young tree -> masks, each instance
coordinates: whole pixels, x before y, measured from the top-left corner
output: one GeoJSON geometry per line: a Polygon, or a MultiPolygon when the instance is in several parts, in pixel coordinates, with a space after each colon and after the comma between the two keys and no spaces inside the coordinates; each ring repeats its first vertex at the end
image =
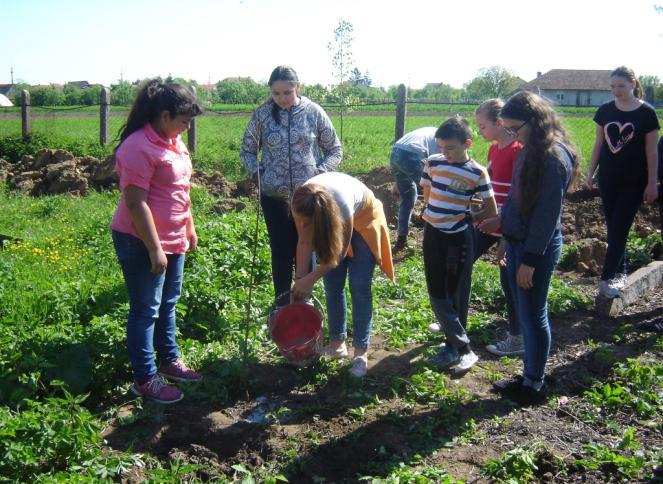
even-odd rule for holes
{"type": "Polygon", "coordinates": [[[111,104],[114,105],[130,106],[134,100],[135,90],[134,86],[130,82],[121,80],[116,84],[112,84],[110,88],[111,92],[111,104]]]}
{"type": "Polygon", "coordinates": [[[353,29],[353,25],[348,21],[341,18],[334,32],[334,40],[328,44],[328,49],[332,57],[333,76],[338,82],[337,86],[332,89],[332,94],[337,97],[341,106],[341,117],[340,138],[342,141],[343,123],[343,115],[345,108],[348,92],[349,83],[347,81],[354,66],[353,54],[351,49],[353,39],[352,35],[353,29]]]}
{"type": "Polygon", "coordinates": [[[483,68],[479,70],[479,75],[464,86],[467,93],[468,97],[477,100],[499,97],[505,97],[518,87],[519,79],[508,70],[500,66],[492,66],[487,68],[483,68]]]}

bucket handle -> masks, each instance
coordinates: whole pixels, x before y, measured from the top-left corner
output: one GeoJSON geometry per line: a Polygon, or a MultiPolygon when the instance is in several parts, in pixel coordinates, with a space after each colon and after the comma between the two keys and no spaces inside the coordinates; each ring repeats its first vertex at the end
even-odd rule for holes
{"type": "MultiPolygon", "coordinates": [[[[326,320],[327,314],[326,316],[326,311],[324,307],[317,297],[313,294],[311,294],[311,299],[315,302],[314,306],[319,310],[323,317],[323,320],[326,320]]],[[[277,300],[290,293],[292,291],[289,289],[278,295],[275,299],[277,300]]]]}

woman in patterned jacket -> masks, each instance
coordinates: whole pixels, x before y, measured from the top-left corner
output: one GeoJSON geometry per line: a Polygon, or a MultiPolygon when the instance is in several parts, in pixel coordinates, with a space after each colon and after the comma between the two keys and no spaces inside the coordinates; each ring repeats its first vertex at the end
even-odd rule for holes
{"type": "Polygon", "coordinates": [[[256,110],[245,131],[240,157],[247,171],[260,186],[260,200],[266,223],[271,247],[272,273],[276,308],[288,304],[298,238],[296,228],[291,216],[289,204],[295,190],[310,178],[318,174],[335,170],[340,163],[343,155],[341,144],[330,119],[321,107],[307,98],[300,95],[300,84],[296,73],[291,67],[279,66],[272,71],[268,84],[271,90],[271,97],[256,110]]]}

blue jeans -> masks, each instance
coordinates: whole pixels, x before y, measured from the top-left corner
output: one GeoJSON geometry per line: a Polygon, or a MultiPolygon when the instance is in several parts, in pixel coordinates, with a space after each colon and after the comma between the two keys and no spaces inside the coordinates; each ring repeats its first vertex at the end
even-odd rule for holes
{"type": "MultiPolygon", "coordinates": [[[[514,299],[511,288],[509,284],[508,275],[506,267],[499,265],[500,278],[500,282],[505,298],[507,312],[508,326],[509,334],[515,336],[521,335],[521,331],[516,312],[514,299]]],[[[499,243],[500,238],[492,235],[486,234],[475,229],[476,236],[475,238],[477,245],[474,256],[475,261],[488,251],[492,245],[499,243]]]]}
{"type": "Polygon", "coordinates": [[[507,241],[507,268],[510,284],[513,292],[516,309],[522,332],[525,351],[523,377],[527,380],[538,383],[543,382],[545,368],[551,345],[551,335],[548,316],[547,298],[553,271],[560,257],[562,248],[562,237],[560,231],[556,231],[547,247],[539,264],[535,269],[533,277],[533,287],[529,289],[523,289],[516,284],[516,274],[522,262],[524,251],[524,243],[507,241]]]}
{"type": "Polygon", "coordinates": [[[155,350],[160,364],[166,364],[177,359],[179,355],[176,339],[176,330],[175,307],[180,296],[183,276],[184,254],[167,254],[167,268],[164,273],[157,275],[150,274],[151,265],[147,248],[141,240],[129,234],[113,231],[112,236],[116,253],[123,272],[125,283],[128,293],[130,307],[127,322],[127,347],[135,380],[141,384],[158,371],[155,362],[155,350]]]}
{"type": "Polygon", "coordinates": [[[372,321],[372,279],[376,264],[375,259],[366,242],[357,232],[353,232],[351,242],[354,257],[346,257],[338,265],[324,276],[324,283],[329,324],[329,336],[331,340],[345,340],[347,336],[347,303],[345,291],[346,275],[349,280],[349,286],[352,303],[353,347],[360,349],[366,349],[369,345],[372,321]]]}
{"type": "Polygon", "coordinates": [[[407,236],[409,232],[409,224],[416,199],[418,186],[423,172],[423,161],[426,155],[412,152],[397,147],[393,147],[391,154],[390,163],[400,195],[400,201],[398,215],[398,219],[397,236],[407,236]]]}

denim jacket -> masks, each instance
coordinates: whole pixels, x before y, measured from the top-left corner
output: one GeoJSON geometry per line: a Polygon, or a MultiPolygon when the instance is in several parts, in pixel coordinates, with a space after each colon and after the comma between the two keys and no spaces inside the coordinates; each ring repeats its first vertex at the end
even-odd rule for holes
{"type": "Polygon", "coordinates": [[[567,148],[558,143],[554,154],[545,161],[545,167],[539,195],[530,213],[526,215],[520,211],[517,196],[518,176],[524,162],[523,150],[519,154],[514,172],[513,183],[510,189],[508,196],[501,209],[501,228],[503,235],[509,240],[524,243],[524,250],[523,263],[532,267],[536,267],[556,231],[561,229],[561,219],[563,200],[571,181],[574,165],[576,161],[567,148]]]}

